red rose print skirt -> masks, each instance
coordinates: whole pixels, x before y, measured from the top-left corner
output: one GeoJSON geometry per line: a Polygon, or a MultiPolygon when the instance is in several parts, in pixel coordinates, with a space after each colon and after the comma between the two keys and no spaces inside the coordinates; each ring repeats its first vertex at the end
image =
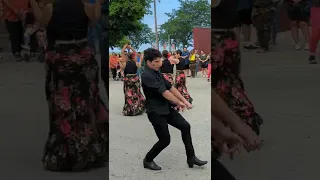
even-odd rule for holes
{"type": "Polygon", "coordinates": [[[134,116],[142,114],[144,111],[145,113],[145,98],[142,93],[141,91],[141,87],[140,80],[138,76],[139,75],[131,74],[127,74],[123,79],[124,85],[123,89],[124,91],[125,99],[125,103],[123,109],[123,115],[126,116],[134,116]]]}
{"type": "MultiPolygon", "coordinates": [[[[242,79],[240,75],[240,64],[241,60],[240,56],[239,43],[236,37],[235,32],[212,32],[212,54],[211,52],[212,68],[212,88],[226,103],[229,107],[233,111],[259,135],[260,133],[260,127],[263,123],[263,120],[260,115],[256,113],[254,106],[250,100],[245,92],[243,83],[242,79]]],[[[218,153],[219,156],[218,150],[213,146],[213,152],[218,153]]],[[[218,156],[217,155],[212,154],[213,156],[218,156]]]]}
{"type": "Polygon", "coordinates": [[[48,102],[50,127],[49,134],[44,150],[44,155],[42,161],[45,169],[56,171],[77,171],[86,170],[90,168],[103,166],[108,160],[108,137],[108,111],[100,97],[98,85],[99,69],[98,64],[93,55],[92,51],[84,44],[80,46],[70,45],[59,46],[53,51],[46,52],[45,62],[46,68],[46,98],[48,102]]]}
{"type": "Polygon", "coordinates": [[[185,74],[183,70],[176,70],[175,86],[180,93],[185,99],[191,103],[192,103],[193,100],[190,95],[187,89],[186,84],[186,78],[185,74]]]}
{"type": "Polygon", "coordinates": [[[234,32],[218,32],[212,35],[212,44],[213,48],[212,57],[212,87],[216,92],[239,117],[246,123],[251,126],[254,131],[259,134],[260,125],[262,125],[263,121],[261,117],[256,113],[254,106],[250,100],[245,92],[243,83],[242,79],[240,75],[240,65],[241,61],[240,54],[239,45],[238,41],[234,32]]]}
{"type": "Polygon", "coordinates": [[[163,77],[169,82],[173,85],[174,85],[174,79],[173,74],[169,73],[162,73],[163,77]]]}

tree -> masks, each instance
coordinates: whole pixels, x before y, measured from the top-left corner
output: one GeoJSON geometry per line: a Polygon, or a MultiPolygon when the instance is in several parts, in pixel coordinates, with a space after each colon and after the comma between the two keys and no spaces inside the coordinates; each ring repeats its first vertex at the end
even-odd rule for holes
{"type": "Polygon", "coordinates": [[[128,38],[130,41],[132,46],[136,48],[140,47],[143,44],[153,44],[155,41],[155,34],[150,27],[146,24],[142,24],[142,28],[141,31],[135,32],[129,35],[128,38]]]}
{"type": "Polygon", "coordinates": [[[150,13],[149,9],[151,4],[152,0],[111,0],[109,6],[109,19],[108,23],[109,30],[108,28],[109,38],[109,46],[112,47],[118,46],[124,38],[139,32],[145,27],[141,22],[141,20],[145,14],[150,13]]]}
{"type": "Polygon", "coordinates": [[[193,27],[211,27],[211,8],[210,4],[208,0],[179,0],[181,5],[179,9],[175,9],[170,13],[165,13],[169,18],[169,20],[160,26],[160,32],[159,39],[161,43],[167,42],[170,35],[170,39],[173,39],[176,46],[180,46],[191,45],[193,37],[193,27]]]}

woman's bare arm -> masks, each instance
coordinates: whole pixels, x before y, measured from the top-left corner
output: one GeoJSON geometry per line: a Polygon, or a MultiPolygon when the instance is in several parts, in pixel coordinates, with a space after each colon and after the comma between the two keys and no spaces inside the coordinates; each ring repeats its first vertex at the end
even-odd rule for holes
{"type": "Polygon", "coordinates": [[[175,63],[176,64],[177,64],[181,61],[179,59],[171,56],[169,59],[171,61],[175,63]]]}
{"type": "Polygon", "coordinates": [[[260,148],[261,144],[261,141],[257,135],[253,132],[251,128],[240,119],[227,105],[214,90],[211,90],[211,102],[212,100],[211,110],[212,116],[216,117],[219,120],[224,124],[228,126],[236,133],[244,139],[250,148],[255,149],[260,148]]]}
{"type": "Polygon", "coordinates": [[[137,58],[137,54],[138,55],[136,50],[130,45],[126,45],[128,46],[126,48],[131,50],[134,55],[134,57],[133,57],[136,62],[137,58]]]}
{"type": "Polygon", "coordinates": [[[121,56],[122,60],[123,60],[127,59],[127,55],[126,57],[125,53],[128,45],[126,44],[125,44],[122,49],[121,52],[121,56]]]}
{"type": "Polygon", "coordinates": [[[35,18],[39,23],[39,25],[43,27],[47,26],[52,16],[52,14],[53,8],[52,3],[48,3],[44,8],[43,11],[40,9],[39,4],[35,1],[37,0],[29,0],[32,10],[33,14],[35,18]]]}
{"type": "Polygon", "coordinates": [[[120,62],[119,65],[120,65],[120,69],[123,71],[124,70],[126,66],[126,62],[120,62]]]}
{"type": "Polygon", "coordinates": [[[92,4],[85,2],[85,11],[90,21],[93,22],[93,23],[98,21],[101,16],[101,5],[103,1],[104,0],[96,0],[95,3],[96,4],[92,4]]]}

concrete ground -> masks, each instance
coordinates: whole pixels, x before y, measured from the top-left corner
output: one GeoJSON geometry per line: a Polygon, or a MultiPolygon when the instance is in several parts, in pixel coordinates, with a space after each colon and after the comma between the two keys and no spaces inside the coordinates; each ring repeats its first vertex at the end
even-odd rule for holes
{"type": "MultiPolygon", "coordinates": [[[[146,114],[133,117],[127,117],[122,115],[122,110],[124,103],[123,82],[119,81],[117,82],[110,80],[110,169],[110,180],[171,180],[175,179],[180,180],[192,180],[196,179],[203,180],[209,180],[211,171],[210,164],[201,168],[195,168],[191,169],[187,167],[185,151],[179,130],[170,127],[171,139],[171,143],[154,161],[164,169],[162,171],[156,172],[144,169],[142,163],[144,156],[158,140],[151,124],[147,118],[146,114]]],[[[187,79],[187,88],[194,100],[194,109],[181,113],[188,121],[191,125],[193,142],[196,153],[199,158],[205,160],[210,160],[210,141],[211,137],[210,115],[210,84],[205,79],[199,76],[194,79],[187,79]]]]}
{"type": "Polygon", "coordinates": [[[233,161],[227,160],[222,160],[234,175],[240,180],[309,180],[318,178],[318,163],[320,147],[318,143],[320,140],[319,121],[320,117],[319,113],[320,103],[320,65],[308,65],[308,51],[296,51],[291,47],[290,34],[282,34],[279,38],[279,45],[273,48],[271,53],[267,54],[259,54],[252,52],[244,52],[243,56],[242,73],[247,93],[250,98],[255,105],[257,112],[261,114],[264,119],[265,123],[262,129],[262,137],[265,141],[263,148],[260,151],[248,154],[243,154],[237,157],[233,161]]]}

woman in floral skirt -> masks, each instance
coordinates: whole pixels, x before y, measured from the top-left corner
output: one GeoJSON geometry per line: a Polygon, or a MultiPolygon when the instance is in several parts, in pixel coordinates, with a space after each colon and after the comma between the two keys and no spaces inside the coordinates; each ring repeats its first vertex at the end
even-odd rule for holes
{"type": "Polygon", "coordinates": [[[213,30],[212,35],[212,46],[211,63],[212,69],[211,80],[212,80],[211,84],[216,93],[225,101],[232,110],[258,134],[260,133],[260,126],[263,122],[262,118],[257,114],[253,105],[245,93],[242,79],[240,75],[240,63],[241,61],[240,56],[239,43],[237,40],[235,32],[233,30],[225,31],[217,31],[213,30]]]}
{"type": "Polygon", "coordinates": [[[109,152],[108,141],[109,135],[108,112],[100,97],[98,85],[99,67],[91,49],[87,47],[87,32],[90,21],[95,21],[99,18],[101,10],[100,0],[96,0],[94,5],[85,4],[82,0],[57,0],[46,5],[43,11],[41,11],[36,0],[30,0],[34,16],[47,31],[48,43],[45,60],[46,70],[46,79],[45,83],[46,91],[46,98],[48,102],[50,127],[49,130],[49,135],[44,148],[44,155],[42,161],[45,169],[55,171],[78,171],[87,170],[91,168],[104,166],[108,159],[109,152]],[[70,9],[64,7],[72,7],[72,12],[70,15],[70,9]]]}
{"type": "Polygon", "coordinates": [[[141,92],[141,88],[139,76],[137,74],[138,69],[141,65],[136,60],[136,52],[131,46],[126,44],[123,48],[122,51],[122,59],[127,59],[127,61],[119,66],[123,70],[124,74],[123,83],[124,81],[124,86],[123,88],[125,96],[125,103],[123,108],[123,112],[122,112],[124,116],[132,116],[141,115],[145,110],[145,98],[141,92]],[[133,52],[126,53],[126,49],[132,50],[133,52]]]}
{"type": "Polygon", "coordinates": [[[162,65],[160,69],[160,71],[165,79],[171,83],[173,86],[174,82],[173,71],[174,66],[168,58],[169,58],[168,56],[169,52],[166,50],[165,49],[162,53],[163,58],[162,65]]]}
{"type": "Polygon", "coordinates": [[[186,76],[184,72],[185,68],[185,61],[181,56],[182,52],[181,50],[177,50],[176,53],[175,58],[172,58],[172,60],[176,65],[176,73],[175,82],[175,86],[179,92],[180,92],[183,97],[191,103],[192,103],[193,100],[188,91],[186,85],[186,76]]]}

